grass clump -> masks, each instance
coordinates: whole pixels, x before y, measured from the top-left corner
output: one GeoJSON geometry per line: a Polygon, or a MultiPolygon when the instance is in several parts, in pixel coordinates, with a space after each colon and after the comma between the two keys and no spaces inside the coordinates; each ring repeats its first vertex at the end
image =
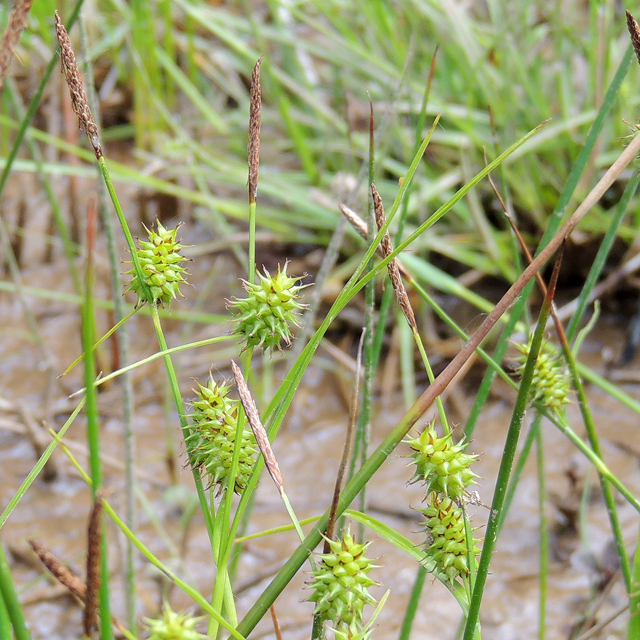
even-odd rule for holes
{"type": "MultiPolygon", "coordinates": [[[[476,353],[489,366],[465,431],[469,437],[497,374],[516,387],[500,363],[511,334],[527,323],[532,280],[586,215],[607,194],[640,149],[640,138],[634,137],[587,195],[577,183],[591,184],[608,153],[619,150],[612,138],[589,160],[619,93],[630,57],[619,55],[619,37],[608,38],[610,49],[587,59],[589,70],[602,72],[599,83],[588,83],[583,99],[562,82],[561,119],[544,130],[549,92],[546,59],[528,53],[545,49],[552,36],[535,27],[536,14],[521,10],[520,22],[507,32],[499,6],[483,15],[463,6],[454,17],[448,4],[399,2],[394,13],[383,3],[313,2],[287,7],[268,2],[262,14],[236,15],[233,8],[179,0],[161,3],[162,25],[153,25],[152,3],[117,4],[110,10],[121,31],[95,27],[93,58],[122,46],[135,83],[133,127],[140,147],[154,150],[160,173],[112,164],[114,176],[182,199],[194,207],[188,231],[212,230],[240,262],[246,296],[229,301],[234,333],[189,344],[195,309],[177,347],[169,349],[160,308],[181,296],[186,250],[173,229],[159,222],[136,247],[112,180],[99,127],[89,106],[69,36],[57,13],[54,21],[73,110],[88,138],[131,254],[129,289],[137,295],[136,312],[151,315],[175,412],[170,419],[180,425],[207,538],[207,565],[215,577],[210,593],[196,590],[152,553],[135,530],[135,517],[126,526],[105,499],[103,508],[135,548],[203,609],[211,638],[225,631],[239,640],[248,637],[270,609],[277,629],[276,600],[305,562],[313,565],[314,640],[324,638],[327,619],[337,639],[370,638],[382,601],[367,624],[363,607],[375,604],[364,526],[413,559],[417,577],[401,633],[408,638],[424,584],[423,571],[432,570],[466,615],[465,640],[480,640],[479,615],[493,550],[509,506],[503,496],[515,486],[512,469],[527,405],[556,425],[599,472],[631,610],[638,604],[631,586],[640,562],[629,563],[612,492],[614,486],[633,509],[640,510],[639,498],[604,464],[588,403],[579,398],[591,445],[584,443],[557,409],[566,402],[569,378],[580,395],[580,372],[567,340],[561,341],[570,376],[540,347],[560,268],[557,261],[533,342],[522,350],[523,367],[481,559],[466,511],[477,476],[470,468],[479,456],[465,453],[467,439],[454,440],[441,397],[476,353]],[[343,464],[352,473],[343,488],[341,479],[309,531],[295,514],[276,457],[278,435],[316,351],[347,307],[355,307],[363,289],[366,293],[365,399],[354,451],[346,444],[343,464]],[[242,618],[236,608],[238,563],[245,528],[251,524],[256,485],[266,465],[301,542],[242,618]],[[366,511],[371,479],[403,440],[413,450],[414,481],[422,481],[429,505],[422,510],[429,540],[424,551],[366,511]],[[383,358],[393,294],[385,289],[379,317],[375,287],[387,270],[398,301],[406,413],[369,452],[369,431],[378,370],[383,358]],[[319,274],[337,285],[323,305],[302,303],[300,278],[288,275],[287,264],[274,275],[255,266],[277,257],[274,240],[330,248],[319,274]],[[190,417],[185,414],[181,386],[184,374],[172,359],[175,350],[194,349],[229,338],[222,366],[232,367],[241,402],[229,398],[230,388],[213,381],[198,386],[190,417]],[[354,208],[369,213],[354,217],[367,244],[346,243],[332,186],[339,171],[355,172],[367,165],[368,179],[344,194],[354,208]],[[434,375],[428,335],[432,314],[464,341],[434,375]],[[532,241],[543,235],[538,254],[524,268],[511,230],[492,208],[496,198],[511,218],[516,210],[532,241]],[[488,314],[470,337],[431,295],[434,290],[488,314]],[[422,46],[423,36],[445,33],[453,26],[427,84],[421,74],[432,54],[422,46]],[[496,303],[472,279],[453,277],[465,270],[475,277],[498,276],[509,289],[496,303]],[[360,511],[348,514],[363,527],[354,535],[347,526],[336,540],[328,532],[360,494],[360,511]],[[373,99],[363,126],[354,120],[349,100],[366,85],[373,99]],[[433,422],[416,438],[407,435],[436,401],[445,433],[439,437],[433,422]],[[307,323],[300,348],[288,358],[279,349],[292,343],[300,319],[307,323]],[[492,172],[500,177],[501,189],[489,190],[482,180],[492,172]],[[574,197],[581,203],[561,228],[562,216],[574,197]],[[382,105],[389,119],[376,129],[376,109],[382,105]],[[331,75],[338,77],[331,100],[324,93],[331,75]],[[239,203],[248,175],[249,207],[239,203]],[[419,385],[418,365],[430,381],[426,390],[419,385]],[[485,339],[502,329],[496,349],[485,339]],[[249,150],[245,158],[246,112],[249,116],[249,150]],[[177,150],[189,161],[181,165],[170,155],[177,150]],[[312,555],[326,534],[325,553],[312,555]],[[294,26],[305,28],[305,39],[294,37],[294,26]],[[255,347],[276,358],[258,360],[255,347]],[[210,56],[214,35],[221,58],[210,56]],[[614,77],[605,94],[605,70],[614,77]],[[261,161],[261,197],[258,209],[258,180],[261,161]],[[480,156],[485,145],[492,160],[480,156]]],[[[96,365],[94,262],[97,229],[91,212],[86,241],[85,292],[82,297],[86,411],[90,426],[92,490],[101,486],[96,365]]],[[[145,624],[153,640],[201,638],[197,618],[175,613],[167,603],[160,618],[145,624]]],[[[2,191],[24,135],[37,136],[88,160],[92,154],[27,127],[37,108],[37,97],[20,124],[0,182],[2,191]]],[[[1,569],[0,631],[20,633],[21,613],[4,560],[1,569]]],[[[102,638],[112,637],[106,553],[102,557],[102,578],[99,627],[102,638]]],[[[130,639],[137,637],[135,571],[128,572],[128,625],[119,630],[130,639]]],[[[573,44],[559,29],[556,54],[573,44]]],[[[354,393],[349,429],[357,422],[358,394],[354,393]]],[[[545,600],[540,597],[540,636],[544,636],[545,600]]],[[[18,493],[17,504],[38,472],[34,472],[18,493]]],[[[7,243],[8,266],[20,266],[7,243]]],[[[95,537],[112,544],[97,522],[95,537]]],[[[126,482],[131,504],[135,504],[134,482],[126,482]]],[[[17,296],[23,293],[17,276],[10,282],[17,296]]],[[[538,491],[545,496],[542,463],[538,491]]],[[[541,431],[533,432],[543,457],[541,431]]],[[[132,460],[128,462],[127,479],[135,477],[132,460]]],[[[545,21],[560,26],[559,14],[545,21]]],[[[629,638],[638,623],[630,618],[629,638]]],[[[101,577],[92,574],[92,590],[101,577]]]]}

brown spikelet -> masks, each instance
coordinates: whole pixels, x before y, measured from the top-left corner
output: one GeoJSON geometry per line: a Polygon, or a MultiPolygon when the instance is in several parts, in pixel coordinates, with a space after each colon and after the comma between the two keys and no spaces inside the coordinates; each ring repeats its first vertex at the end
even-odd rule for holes
{"type": "Polygon", "coordinates": [[[640,64],[640,29],[637,22],[629,11],[626,11],[627,26],[630,34],[632,44],[637,58],[640,64]]]}
{"type": "MultiPolygon", "coordinates": [[[[395,292],[397,300],[402,310],[409,325],[413,330],[417,329],[415,317],[399,271],[397,260],[391,260],[387,266],[391,282],[395,292]]],[[[376,222],[379,230],[383,227],[386,221],[382,201],[376,187],[372,183],[371,188],[376,222]]],[[[387,230],[382,238],[381,245],[383,256],[387,257],[392,253],[393,249],[389,234],[387,230]]]]}
{"type": "Polygon", "coordinates": [[[60,583],[68,589],[84,603],[86,596],[86,587],[83,581],[72,572],[57,556],[41,543],[32,539],[27,540],[46,568],[60,583]]]}
{"type": "Polygon", "coordinates": [[[18,0],[9,17],[8,23],[0,43],[0,94],[2,90],[6,78],[13,53],[18,42],[22,31],[27,25],[27,20],[32,3],[32,0],[18,0]]]}
{"type": "Polygon", "coordinates": [[[86,589],[85,608],[83,618],[83,624],[85,635],[91,637],[92,631],[97,625],[97,615],[100,585],[101,581],[101,528],[102,498],[99,494],[95,500],[90,516],[87,532],[87,540],[86,589]]]}
{"type": "MultiPolygon", "coordinates": [[[[354,229],[362,238],[366,240],[368,235],[368,229],[367,225],[358,214],[342,203],[339,203],[338,206],[341,212],[350,223],[354,229]]],[[[381,249],[378,247],[378,253],[381,253],[381,249]]]]}
{"type": "Polygon", "coordinates": [[[250,89],[250,116],[249,125],[248,158],[249,176],[248,180],[249,196],[249,203],[253,205],[256,201],[258,185],[261,118],[261,93],[260,72],[263,56],[261,56],[256,63],[253,70],[250,89]]]}
{"type": "Polygon", "coordinates": [[[257,408],[240,369],[232,360],[231,365],[239,395],[242,404],[248,421],[256,439],[259,448],[264,458],[267,469],[273,480],[279,492],[283,493],[283,483],[278,463],[273,452],[266,432],[261,422],[257,408]]]}
{"type": "MultiPolygon", "coordinates": [[[[368,229],[367,225],[361,217],[355,212],[344,204],[340,203],[338,206],[340,210],[345,217],[350,222],[354,229],[364,240],[368,240],[368,229]]],[[[396,258],[394,260],[401,274],[406,278],[410,278],[410,276],[403,264],[396,258]]],[[[379,244],[376,251],[381,257],[385,257],[382,247],[379,244]]]]}
{"type": "Polygon", "coordinates": [[[57,10],[55,16],[56,31],[59,44],[62,69],[69,89],[73,109],[79,120],[80,128],[85,131],[93,148],[97,159],[100,159],[103,155],[98,132],[98,128],[89,107],[88,102],[67,31],[61,21],[57,10]]]}

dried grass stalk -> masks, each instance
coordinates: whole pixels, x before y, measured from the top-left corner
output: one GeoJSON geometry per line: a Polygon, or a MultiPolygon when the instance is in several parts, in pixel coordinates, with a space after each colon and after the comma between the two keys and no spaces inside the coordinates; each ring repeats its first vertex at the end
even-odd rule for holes
{"type": "MultiPolygon", "coordinates": [[[[391,282],[398,302],[403,312],[408,323],[412,330],[416,330],[417,326],[414,314],[399,271],[397,260],[391,260],[387,266],[391,282]]],[[[371,189],[376,220],[377,225],[379,230],[383,227],[386,221],[382,200],[374,184],[372,184],[371,189]]],[[[393,248],[388,231],[382,237],[381,246],[383,256],[387,257],[393,252],[393,248]]]]}
{"type": "Polygon", "coordinates": [[[261,422],[257,408],[240,369],[232,360],[231,365],[239,395],[242,404],[248,421],[256,439],[259,448],[264,458],[267,469],[280,493],[283,493],[283,482],[278,463],[273,452],[266,432],[261,422]]]}
{"type": "Polygon", "coordinates": [[[27,20],[30,10],[32,4],[32,0],[18,0],[9,17],[8,23],[0,43],[0,93],[1,93],[7,76],[11,60],[22,31],[27,25],[27,20]]]}
{"type": "Polygon", "coordinates": [[[78,118],[80,127],[86,133],[93,148],[98,161],[103,155],[99,137],[98,128],[92,115],[74,54],[68,34],[60,19],[58,12],[56,10],[55,17],[56,32],[60,48],[61,65],[70,93],[73,109],[78,118]]]}
{"type": "Polygon", "coordinates": [[[252,204],[256,203],[258,184],[261,118],[261,93],[260,72],[263,56],[261,56],[256,63],[253,70],[250,89],[250,114],[249,127],[248,156],[249,176],[248,180],[249,196],[249,203],[252,204]]]}

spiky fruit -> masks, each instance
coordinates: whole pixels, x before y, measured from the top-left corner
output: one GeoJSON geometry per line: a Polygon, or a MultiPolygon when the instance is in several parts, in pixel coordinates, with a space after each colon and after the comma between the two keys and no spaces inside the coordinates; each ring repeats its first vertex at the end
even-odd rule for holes
{"type": "Polygon", "coordinates": [[[464,449],[467,445],[460,442],[454,446],[451,434],[438,438],[434,421],[416,438],[409,437],[404,441],[415,451],[411,456],[416,467],[412,482],[421,481],[425,483],[427,494],[434,491],[448,496],[457,501],[464,495],[466,487],[473,483],[477,475],[470,470],[470,465],[479,456],[464,454],[464,449]]]}
{"type": "Polygon", "coordinates": [[[320,562],[318,568],[313,573],[314,580],[308,586],[315,591],[308,600],[316,603],[315,614],[325,614],[326,618],[334,623],[339,630],[354,635],[361,631],[362,613],[364,604],[375,604],[374,598],[369,594],[368,587],[378,584],[366,574],[375,567],[365,555],[368,544],[356,544],[348,529],[342,539],[329,541],[331,552],[319,556],[320,562]]]}
{"type": "MultiPolygon", "coordinates": [[[[180,294],[179,285],[185,281],[183,275],[187,270],[179,265],[187,259],[179,253],[183,247],[175,238],[180,225],[172,230],[166,230],[160,222],[156,221],[157,231],[147,229],[149,241],[138,240],[137,254],[144,277],[144,282],[148,287],[151,293],[153,304],[171,303],[180,294]]],[[[138,297],[138,305],[147,301],[145,290],[134,268],[125,273],[133,276],[127,291],[134,291],[138,297]]]]}
{"type": "Polygon", "coordinates": [[[335,640],[370,640],[372,632],[372,629],[368,628],[357,621],[348,626],[339,626],[341,627],[330,629],[334,632],[335,640]]]}
{"type": "MultiPolygon", "coordinates": [[[[562,360],[548,343],[543,343],[534,366],[534,372],[531,385],[531,402],[538,401],[544,406],[556,411],[569,402],[570,384],[570,377],[563,368],[562,360]]],[[[516,372],[522,376],[530,350],[530,344],[515,344],[522,355],[518,358],[520,365],[516,372]]]]}
{"type": "MultiPolygon", "coordinates": [[[[468,547],[465,532],[464,516],[462,510],[450,498],[438,496],[434,492],[431,506],[425,509],[420,510],[427,519],[423,524],[429,537],[429,541],[426,548],[427,560],[426,564],[429,569],[440,574],[453,585],[454,580],[460,577],[465,578],[469,572],[468,561],[468,547]]],[[[477,539],[472,539],[473,554],[477,555],[480,551],[476,545],[477,539]]]]}
{"type": "Polygon", "coordinates": [[[189,614],[182,614],[173,612],[168,603],[163,604],[162,618],[156,620],[145,618],[145,626],[150,635],[148,640],[206,640],[207,637],[195,630],[195,626],[205,618],[201,617],[194,617],[189,614]]]}
{"type": "MultiPolygon", "coordinates": [[[[231,466],[235,446],[238,417],[239,401],[226,397],[230,386],[218,386],[211,376],[206,387],[198,383],[197,398],[191,405],[195,411],[190,415],[194,426],[186,441],[186,446],[191,456],[191,462],[207,480],[209,486],[216,485],[218,492],[222,491],[231,466]]],[[[238,465],[234,487],[236,493],[243,492],[254,467],[257,451],[257,445],[252,431],[246,427],[246,419],[242,413],[243,424],[238,465]]]]}
{"type": "Polygon", "coordinates": [[[292,336],[290,324],[299,326],[296,317],[298,311],[307,306],[297,301],[299,291],[307,285],[296,285],[301,278],[287,276],[287,263],[281,271],[279,266],[277,274],[272,277],[265,267],[263,275],[258,272],[260,283],[243,282],[248,298],[232,300],[229,305],[235,316],[234,320],[237,324],[234,330],[234,334],[242,336],[246,339],[246,347],[258,346],[265,350],[279,348],[282,339],[288,347],[291,343],[292,336]]]}

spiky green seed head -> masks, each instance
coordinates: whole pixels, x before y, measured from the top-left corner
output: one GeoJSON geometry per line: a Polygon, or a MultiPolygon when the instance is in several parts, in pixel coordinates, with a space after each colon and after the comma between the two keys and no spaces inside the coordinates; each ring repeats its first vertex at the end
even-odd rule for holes
{"type": "MultiPolygon", "coordinates": [[[[554,411],[558,411],[564,405],[570,402],[569,395],[571,390],[570,381],[570,375],[565,371],[562,360],[550,344],[543,343],[534,366],[534,372],[531,385],[530,394],[531,402],[539,401],[544,406],[554,411]]],[[[515,344],[521,354],[517,359],[520,364],[517,370],[518,375],[523,374],[530,351],[530,344],[515,344]]]]}
{"type": "Polygon", "coordinates": [[[335,640],[370,640],[373,630],[363,625],[359,621],[355,621],[350,625],[341,625],[337,628],[332,628],[331,630],[334,634],[335,640]]]}
{"type": "MultiPolygon", "coordinates": [[[[426,565],[428,569],[442,575],[453,587],[453,582],[459,577],[465,579],[469,572],[468,561],[468,547],[465,532],[464,514],[461,508],[451,499],[434,493],[431,506],[419,511],[426,517],[425,526],[425,531],[428,535],[428,541],[426,547],[426,565]]],[[[480,552],[476,544],[480,540],[472,539],[473,554],[477,556],[480,552]]]]}
{"type": "MultiPolygon", "coordinates": [[[[156,221],[156,230],[147,229],[149,241],[137,240],[138,248],[136,252],[144,278],[144,282],[150,289],[153,304],[170,304],[178,295],[182,295],[179,288],[181,283],[186,282],[183,276],[187,269],[179,265],[187,259],[179,253],[184,247],[175,238],[180,225],[171,230],[166,230],[160,222],[156,221]]],[[[134,267],[125,273],[133,276],[127,291],[134,291],[138,297],[138,305],[148,301],[144,289],[134,267]]]]}
{"type": "MultiPolygon", "coordinates": [[[[200,471],[210,487],[215,485],[219,494],[223,490],[231,467],[235,446],[238,421],[239,400],[232,399],[227,396],[230,386],[218,386],[211,376],[206,387],[197,382],[198,387],[195,391],[197,397],[191,404],[194,410],[191,416],[193,429],[186,439],[186,447],[190,454],[192,465],[200,471]]],[[[246,425],[246,419],[242,413],[243,424],[238,464],[234,487],[235,493],[241,493],[246,487],[249,478],[253,470],[257,453],[257,445],[253,433],[246,425]]]]}
{"type": "Polygon", "coordinates": [[[246,343],[245,348],[258,346],[266,351],[281,347],[281,340],[289,347],[292,341],[291,324],[299,326],[295,315],[307,306],[298,302],[298,291],[308,285],[297,285],[301,277],[289,277],[286,272],[287,263],[281,271],[279,266],[277,274],[272,277],[265,267],[264,275],[257,272],[259,283],[243,282],[248,297],[241,299],[234,299],[228,304],[235,317],[236,327],[232,333],[244,337],[246,343]]]}
{"type": "Polygon", "coordinates": [[[476,460],[478,456],[463,453],[467,444],[462,444],[462,440],[454,445],[451,435],[438,437],[434,421],[416,438],[409,437],[405,441],[414,452],[411,456],[416,467],[412,482],[422,481],[426,487],[426,493],[436,492],[452,498],[457,501],[463,497],[467,486],[475,484],[475,480],[478,476],[469,469],[470,465],[476,460]]]}
{"type": "Polygon", "coordinates": [[[369,587],[378,584],[367,575],[374,566],[365,554],[368,544],[357,544],[348,530],[341,539],[329,541],[330,553],[320,554],[318,567],[313,573],[313,581],[307,586],[315,591],[308,600],[316,603],[315,614],[325,614],[327,619],[334,623],[339,631],[355,635],[361,627],[363,608],[365,604],[375,605],[375,601],[368,591],[369,587]]]}
{"type": "Polygon", "coordinates": [[[158,619],[145,619],[145,627],[149,634],[149,640],[206,640],[206,636],[195,630],[195,626],[205,618],[201,617],[195,617],[189,614],[173,612],[168,603],[163,604],[162,618],[158,619]]]}

